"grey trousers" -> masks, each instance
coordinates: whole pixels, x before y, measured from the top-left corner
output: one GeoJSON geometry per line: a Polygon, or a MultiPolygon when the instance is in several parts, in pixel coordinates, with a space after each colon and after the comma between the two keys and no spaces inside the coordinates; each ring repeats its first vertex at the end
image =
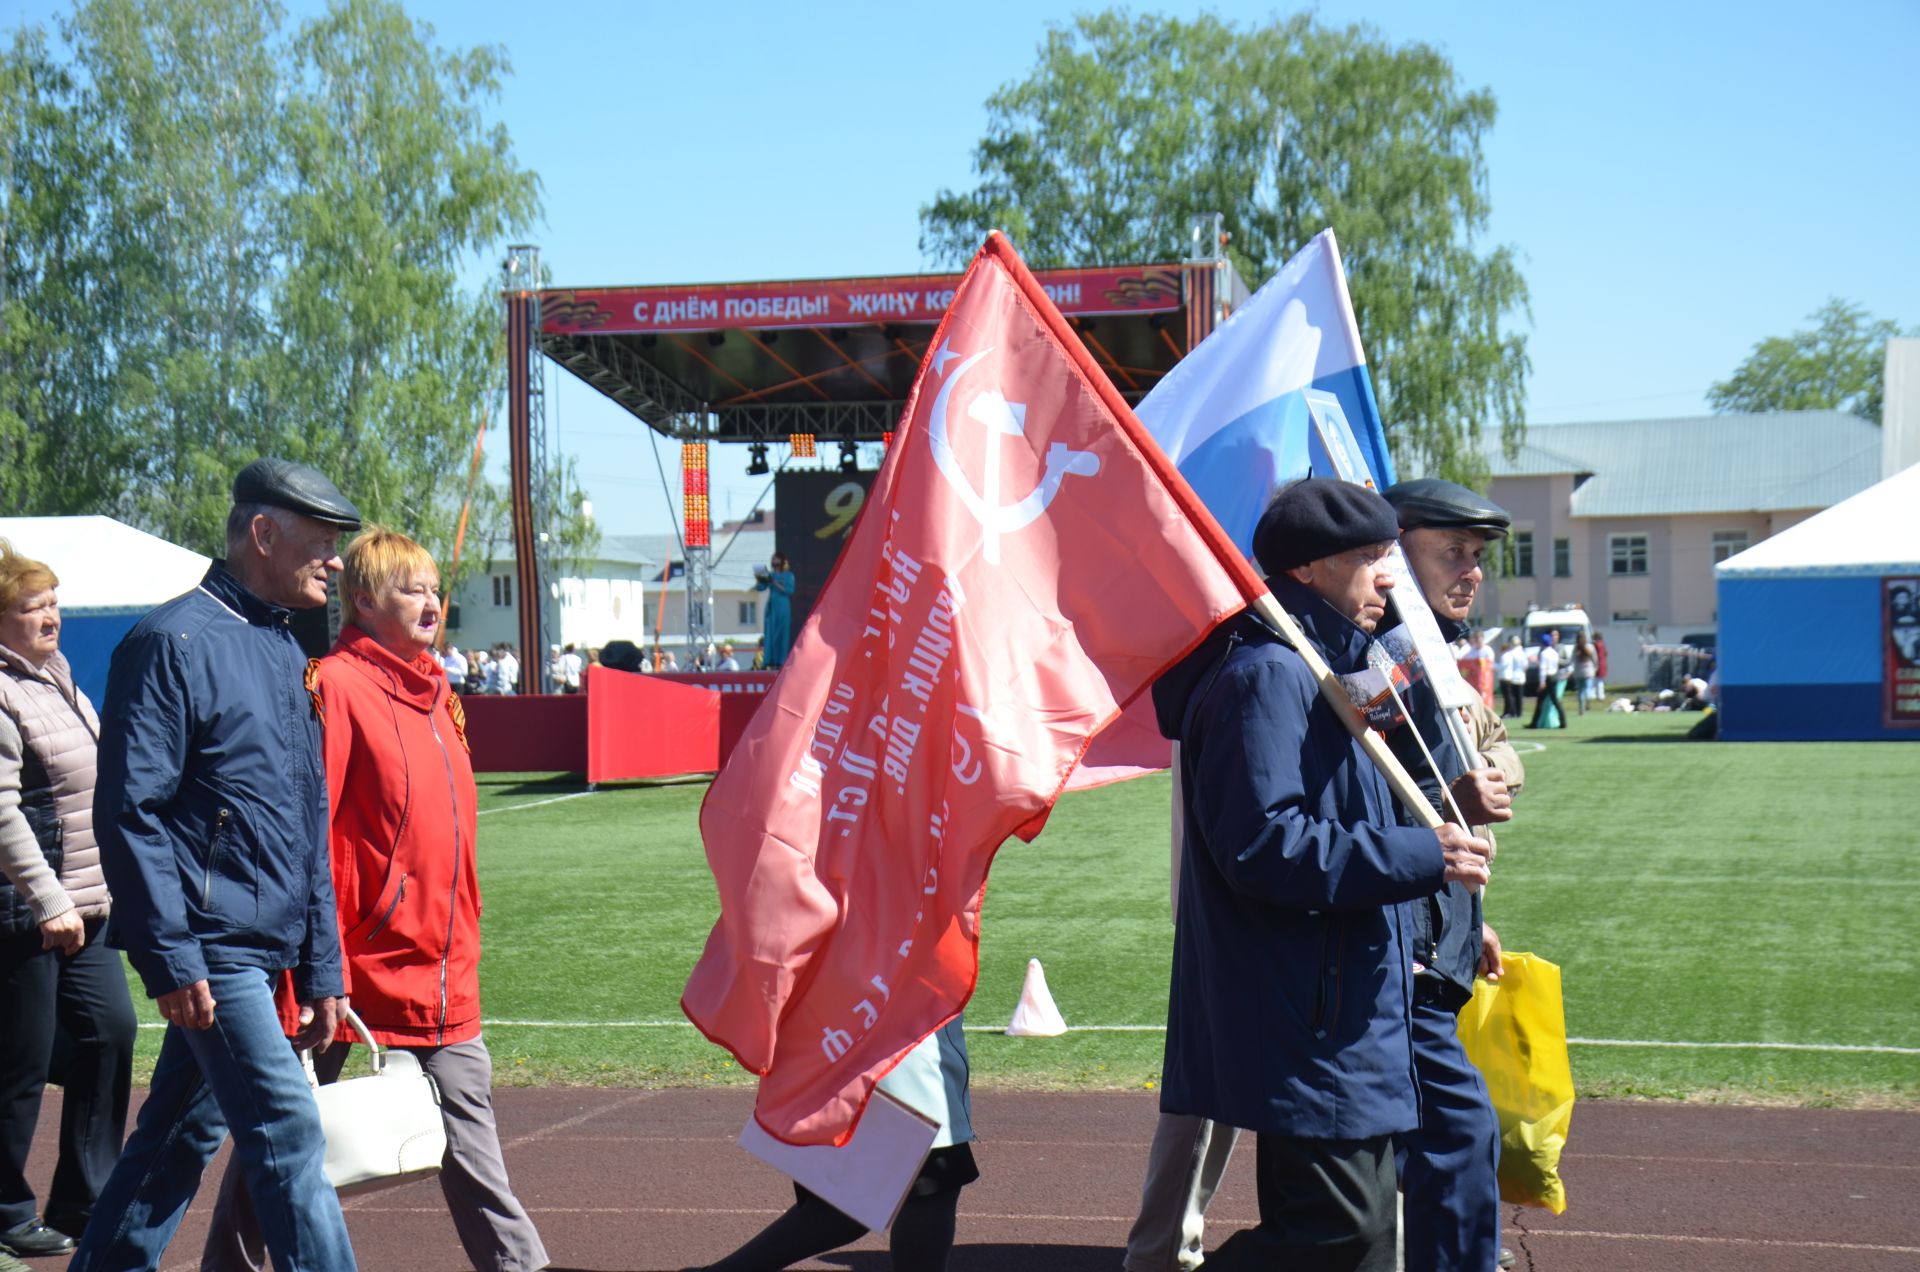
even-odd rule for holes
{"type": "MultiPolygon", "coordinates": [[[[491,1099],[492,1061],[482,1039],[438,1047],[403,1048],[414,1054],[439,1088],[448,1146],[438,1178],[466,1257],[479,1272],[527,1272],[547,1266],[550,1258],[531,1219],[512,1192],[503,1159],[491,1099]]],[[[265,1272],[268,1257],[241,1173],[229,1168],[222,1182],[200,1264],[202,1272],[265,1272]]],[[[337,1043],[314,1057],[323,1084],[337,1079],[351,1047],[337,1043]]]]}
{"type": "Polygon", "coordinates": [[[1152,1142],[1139,1213],[1129,1234],[1124,1263],[1127,1272],[1189,1272],[1203,1263],[1204,1214],[1227,1168],[1239,1132],[1236,1128],[1195,1116],[1161,1112],[1152,1142]]]}

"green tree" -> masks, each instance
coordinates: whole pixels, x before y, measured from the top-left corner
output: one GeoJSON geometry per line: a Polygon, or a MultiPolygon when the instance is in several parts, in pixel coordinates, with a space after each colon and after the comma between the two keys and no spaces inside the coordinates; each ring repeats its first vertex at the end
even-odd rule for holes
{"type": "Polygon", "coordinates": [[[98,275],[88,223],[98,154],[88,134],[71,118],[77,89],[69,71],[50,58],[42,32],[15,32],[9,48],[0,51],[0,515],[113,510],[120,506],[126,489],[123,469],[128,447],[111,432],[105,376],[93,353],[103,339],[90,281],[98,275]]]}
{"type": "Polygon", "coordinates": [[[271,129],[282,80],[274,43],[280,13],[271,3],[200,4],[190,0],[90,0],[78,7],[66,31],[85,84],[74,118],[100,149],[90,219],[103,343],[93,351],[107,375],[113,435],[122,443],[127,509],[135,521],[176,542],[216,553],[232,471],[267,447],[271,333],[265,303],[273,281],[275,200],[285,177],[271,129]]]}
{"type": "Polygon", "coordinates": [[[922,210],[921,250],[940,263],[963,262],[995,225],[1007,231],[1030,263],[1038,267],[1162,260],[1184,254],[1186,229],[1193,215],[1223,212],[1232,236],[1228,251],[1244,277],[1262,282],[1324,226],[1336,229],[1390,442],[1399,465],[1474,482],[1487,473],[1477,437],[1490,424],[1510,450],[1520,442],[1528,358],[1513,317],[1526,311],[1527,291],[1511,249],[1481,245],[1490,212],[1481,142],[1496,117],[1491,93],[1463,90],[1448,60],[1425,44],[1392,45],[1370,27],[1328,28],[1303,15],[1245,28],[1207,15],[1191,21],[1107,10],[1049,30],[1032,73],[988,98],[989,130],[974,153],[979,184],[969,191],[944,190],[922,210]]]}
{"type": "Polygon", "coordinates": [[[1809,317],[1813,328],[1761,340],[1729,378],[1711,385],[1706,397],[1716,413],[1824,409],[1846,411],[1880,424],[1882,416],[1886,343],[1901,333],[1895,321],[1873,318],[1861,307],[1834,297],[1809,317]]]}
{"type": "MultiPolygon", "coordinates": [[[[274,0],[81,0],[61,28],[64,63],[38,32],[18,32],[0,55],[0,505],[8,512],[111,512],[191,547],[217,551],[231,473],[258,453],[279,453],[323,466],[370,516],[446,554],[464,495],[472,437],[504,380],[500,309],[490,287],[461,284],[491,269],[502,241],[539,217],[539,184],[486,113],[510,67],[500,49],[448,51],[390,0],[341,0],[290,35],[274,0]]],[[[591,537],[571,502],[547,501],[562,546],[591,537]]]]}
{"type": "Polygon", "coordinates": [[[282,111],[282,132],[292,177],[280,214],[287,264],[272,306],[281,340],[281,448],[328,469],[372,517],[412,533],[443,558],[450,549],[474,435],[503,378],[500,305],[495,293],[462,286],[462,275],[506,236],[529,225],[540,210],[538,177],[518,164],[504,129],[488,125],[483,114],[510,68],[500,49],[447,52],[434,46],[432,28],[412,21],[390,0],[339,0],[326,15],[305,25],[292,42],[297,88],[282,111]]]}

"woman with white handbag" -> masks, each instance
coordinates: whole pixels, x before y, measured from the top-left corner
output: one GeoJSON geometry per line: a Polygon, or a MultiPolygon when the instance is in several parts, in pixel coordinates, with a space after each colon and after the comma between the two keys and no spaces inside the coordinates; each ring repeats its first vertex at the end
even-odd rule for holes
{"type": "MultiPolygon", "coordinates": [[[[447,1142],[439,1180],[466,1255],[480,1272],[522,1272],[547,1266],[548,1256],[535,1226],[509,1187],[491,1103],[491,1060],[481,1035],[478,981],[480,892],[475,875],[476,795],[459,701],[431,653],[442,615],[438,571],[426,550],[398,533],[370,527],[346,552],[341,588],[350,619],[332,652],[309,667],[307,685],[321,718],[330,802],[330,844],[348,995],[373,1042],[390,1054],[412,1055],[438,1088],[447,1142]]],[[[218,1271],[265,1268],[265,1254],[241,1183],[228,1172],[201,1266],[218,1271]]],[[[338,1042],[313,1058],[322,1084],[338,1078],[354,1035],[343,1029],[338,1042]]]]}

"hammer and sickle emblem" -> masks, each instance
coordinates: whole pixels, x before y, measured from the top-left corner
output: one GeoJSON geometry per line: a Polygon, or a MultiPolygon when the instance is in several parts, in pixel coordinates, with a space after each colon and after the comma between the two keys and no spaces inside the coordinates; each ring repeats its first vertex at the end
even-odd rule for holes
{"type": "MultiPolygon", "coordinates": [[[[984,531],[983,555],[989,563],[1000,563],[1000,537],[1021,530],[1042,516],[1069,475],[1093,476],[1099,472],[1100,460],[1093,452],[1074,450],[1060,442],[1053,442],[1047,451],[1044,472],[1036,488],[1012,504],[1000,504],[1000,446],[1003,438],[1024,436],[1026,404],[1008,402],[996,387],[980,395],[968,406],[967,417],[984,427],[986,448],[982,486],[976,490],[950,443],[948,417],[951,392],[967,371],[993,351],[990,347],[968,357],[946,377],[934,401],[929,422],[929,439],[937,466],[984,531]]],[[[933,358],[936,375],[956,355],[945,345],[933,358]]]]}

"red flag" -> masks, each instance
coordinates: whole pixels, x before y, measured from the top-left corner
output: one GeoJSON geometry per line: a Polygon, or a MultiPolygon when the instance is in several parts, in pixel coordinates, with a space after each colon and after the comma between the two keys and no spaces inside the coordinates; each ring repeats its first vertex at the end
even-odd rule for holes
{"type": "Polygon", "coordinates": [[[770,1134],[794,1144],[845,1143],[874,1085],[906,1051],[961,1010],[976,985],[979,913],[991,857],[1009,834],[1035,835],[1090,739],[1163,670],[1264,588],[1126,407],[1005,239],[994,233],[971,264],[939,329],[862,515],[783,672],[705,798],[700,825],[723,908],[681,1001],[688,1018],[762,1078],[755,1116],[770,1134]]]}

